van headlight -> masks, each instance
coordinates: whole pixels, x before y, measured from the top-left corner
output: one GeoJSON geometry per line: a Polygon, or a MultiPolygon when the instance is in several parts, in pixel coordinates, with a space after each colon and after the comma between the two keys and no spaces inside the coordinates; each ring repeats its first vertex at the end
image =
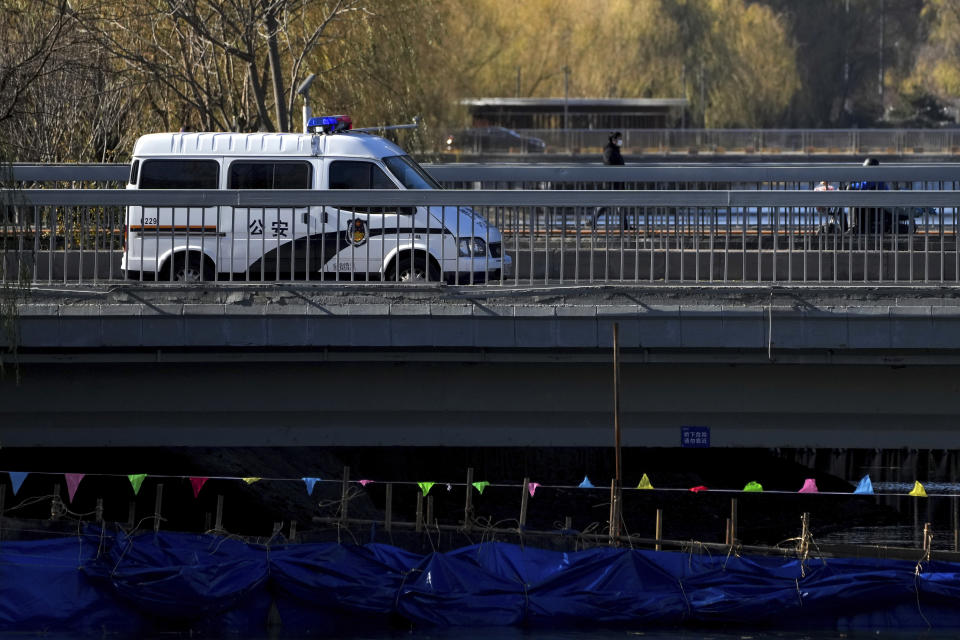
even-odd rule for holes
{"type": "Polygon", "coordinates": [[[462,257],[486,256],[487,252],[486,242],[481,238],[473,237],[460,239],[458,245],[459,255],[462,257]]]}

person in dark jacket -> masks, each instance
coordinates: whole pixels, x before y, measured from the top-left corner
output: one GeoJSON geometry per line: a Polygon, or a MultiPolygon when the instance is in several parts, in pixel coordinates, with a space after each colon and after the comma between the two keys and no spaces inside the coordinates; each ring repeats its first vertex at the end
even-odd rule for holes
{"type": "Polygon", "coordinates": [[[622,136],[620,132],[614,132],[609,136],[609,140],[603,150],[603,161],[604,165],[614,165],[612,166],[624,165],[624,161],[620,149],[622,145],[622,136]]]}
{"type": "MultiPolygon", "coordinates": [[[[855,233],[870,233],[874,234],[882,232],[890,234],[893,230],[893,212],[882,208],[866,207],[854,207],[852,211],[850,225],[855,233]]],[[[886,183],[882,181],[872,181],[864,180],[852,182],[849,187],[850,190],[866,191],[883,190],[888,190],[886,183]]],[[[880,161],[869,156],[863,163],[864,167],[878,166],[880,161]]]]}
{"type": "MultiPolygon", "coordinates": [[[[608,142],[603,149],[603,164],[610,166],[621,166],[625,164],[620,150],[622,144],[622,136],[620,132],[612,132],[609,137],[608,142]]],[[[600,206],[594,213],[592,219],[592,228],[597,229],[601,217],[608,224],[616,221],[622,231],[630,227],[623,212],[620,208],[609,209],[600,206]]],[[[603,185],[607,188],[615,190],[621,190],[625,188],[623,182],[614,182],[603,185]]]]}

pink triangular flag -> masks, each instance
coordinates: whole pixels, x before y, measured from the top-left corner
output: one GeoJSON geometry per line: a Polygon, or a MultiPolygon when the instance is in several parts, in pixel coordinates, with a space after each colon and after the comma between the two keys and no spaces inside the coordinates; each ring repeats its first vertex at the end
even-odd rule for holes
{"type": "Polygon", "coordinates": [[[799,493],[818,493],[818,488],[817,488],[815,479],[811,478],[806,478],[803,487],[799,491],[799,493]]]}
{"type": "Polygon", "coordinates": [[[72,502],[78,486],[80,482],[84,477],[85,474],[78,474],[66,473],[65,476],[68,492],[69,502],[72,502]]]}
{"type": "Polygon", "coordinates": [[[528,490],[532,498],[535,494],[536,490],[540,485],[539,483],[535,482],[530,482],[532,483],[528,483],[528,490]]]}
{"type": "Polygon", "coordinates": [[[360,485],[365,487],[368,484],[374,482],[374,481],[367,479],[362,479],[358,481],[360,485]]]}
{"type": "Polygon", "coordinates": [[[195,498],[197,498],[200,491],[203,486],[208,479],[207,477],[190,477],[190,481],[193,491],[195,498]]]}

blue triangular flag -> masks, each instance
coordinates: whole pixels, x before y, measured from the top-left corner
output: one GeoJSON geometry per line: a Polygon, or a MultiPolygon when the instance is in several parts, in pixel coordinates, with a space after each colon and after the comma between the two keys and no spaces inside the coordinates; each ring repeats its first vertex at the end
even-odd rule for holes
{"type": "Polygon", "coordinates": [[[312,495],[313,490],[315,485],[321,479],[314,477],[305,477],[301,479],[305,482],[308,495],[312,495]]]}
{"type": "Polygon", "coordinates": [[[14,496],[16,495],[23,483],[29,472],[8,472],[11,480],[13,491],[14,496]]]}
{"type": "Polygon", "coordinates": [[[871,480],[869,474],[863,477],[860,481],[857,487],[854,492],[854,494],[874,494],[874,492],[871,480]]]}
{"type": "Polygon", "coordinates": [[[588,476],[585,475],[584,480],[579,484],[579,488],[595,488],[595,485],[592,484],[588,477],[588,476]]]}

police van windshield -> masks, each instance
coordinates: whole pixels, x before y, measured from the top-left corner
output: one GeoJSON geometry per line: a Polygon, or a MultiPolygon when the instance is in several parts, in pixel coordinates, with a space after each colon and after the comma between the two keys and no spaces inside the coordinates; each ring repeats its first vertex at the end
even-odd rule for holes
{"type": "Polygon", "coordinates": [[[383,158],[383,162],[394,176],[408,189],[442,189],[441,185],[435,180],[421,167],[407,155],[400,155],[383,158]]]}

